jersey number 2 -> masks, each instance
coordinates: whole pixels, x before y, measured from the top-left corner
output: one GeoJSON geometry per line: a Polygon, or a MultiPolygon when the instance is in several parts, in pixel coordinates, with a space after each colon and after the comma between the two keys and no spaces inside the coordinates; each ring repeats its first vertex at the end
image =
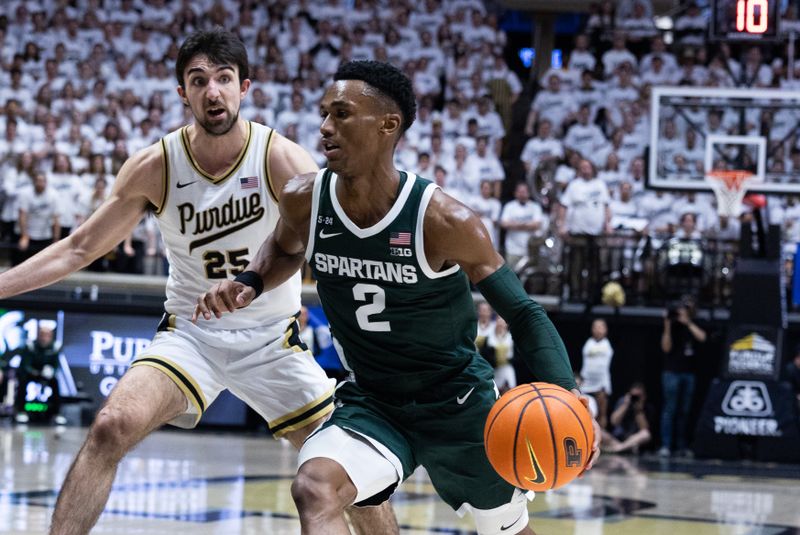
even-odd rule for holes
{"type": "Polygon", "coordinates": [[[381,313],[385,308],[385,294],[384,289],[376,285],[359,283],[353,287],[353,293],[355,301],[363,301],[368,303],[361,306],[356,310],[356,316],[359,327],[363,330],[374,332],[391,332],[390,321],[372,321],[369,316],[381,313]]]}

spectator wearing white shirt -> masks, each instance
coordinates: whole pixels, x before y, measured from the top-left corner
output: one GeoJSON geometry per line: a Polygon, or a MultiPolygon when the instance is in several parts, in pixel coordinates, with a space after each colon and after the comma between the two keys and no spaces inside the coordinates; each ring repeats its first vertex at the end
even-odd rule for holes
{"type": "Polygon", "coordinates": [[[534,126],[540,118],[545,118],[550,121],[557,135],[562,132],[564,122],[568,120],[574,112],[574,100],[570,94],[561,90],[561,79],[557,76],[551,75],[547,80],[547,89],[538,92],[532,102],[525,126],[525,135],[532,136],[534,132],[534,126]]]}
{"type": "Polygon", "coordinates": [[[620,168],[620,161],[618,156],[615,151],[610,151],[607,156],[605,166],[598,173],[598,178],[605,183],[610,191],[615,190],[624,178],[624,174],[620,168]]]}
{"type": "Polygon", "coordinates": [[[669,71],[674,72],[678,67],[677,60],[673,54],[667,51],[665,42],[661,36],[655,36],[651,41],[650,48],[650,52],[643,57],[640,64],[640,72],[644,74],[652,69],[655,58],[661,58],[663,66],[669,71]]]}
{"type": "Polygon", "coordinates": [[[492,196],[493,188],[493,183],[487,180],[483,180],[480,184],[480,195],[476,197],[471,197],[466,204],[481,217],[481,220],[489,233],[495,248],[499,250],[499,225],[502,207],[500,201],[496,198],[492,196]]]}
{"type": "Polygon", "coordinates": [[[595,294],[599,289],[600,259],[597,237],[609,231],[611,214],[609,206],[610,198],[606,184],[595,176],[594,165],[587,159],[581,159],[578,165],[576,178],[569,183],[559,200],[560,208],[557,219],[559,234],[567,239],[568,247],[568,277],[570,298],[587,301],[595,299],[595,294]],[[588,273],[588,277],[583,276],[584,270],[588,273]]]}
{"type": "Polygon", "coordinates": [[[44,172],[38,171],[34,174],[33,188],[23,191],[19,198],[19,211],[17,225],[17,231],[20,236],[18,244],[19,253],[15,259],[15,266],[31,256],[42,250],[60,237],[59,213],[59,202],[56,193],[47,187],[47,177],[44,172]]]}
{"type": "Polygon", "coordinates": [[[73,172],[69,158],[64,154],[58,153],[54,156],[52,172],[48,175],[48,187],[54,191],[58,200],[58,211],[61,233],[56,239],[64,238],[69,235],[74,227],[78,225],[78,217],[79,201],[85,190],[78,174],[73,172]]]}
{"type": "Polygon", "coordinates": [[[585,105],[590,106],[590,121],[594,121],[597,116],[597,112],[604,100],[604,95],[599,83],[594,79],[591,71],[585,70],[580,74],[580,82],[576,90],[572,92],[572,97],[577,107],[585,105]]]}
{"type": "Polygon", "coordinates": [[[689,4],[686,12],[678,17],[674,22],[674,30],[678,43],[682,45],[690,45],[705,46],[706,34],[708,27],[708,22],[697,4],[693,2],[689,4]]]}
{"type": "Polygon", "coordinates": [[[657,30],[651,13],[648,13],[645,4],[640,0],[635,0],[632,13],[621,19],[618,23],[618,28],[625,32],[628,39],[633,45],[634,48],[641,48],[642,41],[651,38],[657,34],[657,30]]]}
{"type": "Polygon", "coordinates": [[[578,110],[577,117],[577,123],[570,127],[564,139],[564,146],[568,149],[579,153],[582,157],[594,160],[595,156],[599,153],[608,142],[598,126],[590,122],[590,109],[589,105],[584,105],[578,110]]]}
{"type": "Polygon", "coordinates": [[[665,233],[677,220],[674,216],[672,211],[672,207],[674,200],[673,196],[663,190],[645,190],[637,201],[638,209],[637,215],[647,220],[648,224],[646,232],[651,235],[657,235],[665,233]]]}
{"type": "Polygon", "coordinates": [[[664,170],[674,168],[675,162],[675,156],[681,153],[685,142],[679,138],[676,125],[674,119],[667,119],[664,123],[658,142],[658,161],[657,163],[659,170],[664,170]]]}
{"type": "Polygon", "coordinates": [[[558,160],[564,157],[564,154],[562,142],[552,136],[552,130],[550,121],[546,119],[542,119],[537,126],[537,135],[526,142],[521,154],[521,159],[526,170],[526,176],[532,177],[538,167],[543,164],[554,163],[558,160]]]}
{"type": "Polygon", "coordinates": [[[516,186],[514,192],[514,199],[504,205],[500,219],[500,226],[506,231],[505,235],[504,248],[506,262],[511,268],[516,270],[522,259],[530,256],[530,263],[536,264],[538,260],[538,251],[533,251],[536,247],[530,241],[544,230],[545,221],[541,207],[531,199],[529,186],[524,182],[519,182],[516,186]]]}
{"type": "Polygon", "coordinates": [[[586,71],[593,72],[596,65],[596,57],[589,49],[589,37],[585,34],[578,34],[575,39],[575,46],[570,55],[568,63],[569,69],[576,72],[582,72],[586,71]]]}
{"type": "Polygon", "coordinates": [[[489,143],[494,149],[496,154],[500,154],[503,140],[506,134],[504,125],[500,116],[494,108],[492,98],[488,95],[484,93],[478,100],[477,112],[472,115],[478,122],[478,135],[489,138],[489,143]]]}
{"type": "Polygon", "coordinates": [[[676,77],[677,72],[666,67],[662,56],[654,56],[648,69],[642,69],[641,79],[643,84],[647,84],[652,86],[663,85],[673,85],[678,82],[677,75],[676,77]]]}
{"type": "Polygon", "coordinates": [[[499,199],[501,191],[502,182],[505,178],[505,172],[500,161],[494,152],[489,149],[489,139],[485,136],[479,136],[476,141],[475,153],[471,154],[467,159],[467,165],[473,167],[476,171],[477,182],[470,184],[470,193],[474,195],[479,195],[479,185],[481,181],[487,180],[493,183],[493,196],[499,199]]]}
{"type": "Polygon", "coordinates": [[[612,392],[611,375],[611,362],[614,355],[614,351],[607,337],[608,331],[606,322],[602,319],[595,319],[591,326],[591,336],[586,341],[582,349],[582,367],[580,373],[584,380],[581,386],[581,391],[594,397],[597,402],[598,410],[597,419],[601,429],[606,429],[608,417],[608,398],[612,392]]]}
{"type": "MultiPolygon", "coordinates": [[[[480,179],[477,174],[477,169],[470,163],[467,149],[464,144],[458,143],[455,148],[454,156],[452,162],[445,167],[447,171],[447,186],[445,191],[463,202],[474,196],[474,188],[473,184],[480,184],[480,179]]],[[[492,187],[492,193],[494,193],[494,187],[492,187]]]]}
{"type": "Polygon", "coordinates": [[[612,48],[604,53],[601,58],[604,70],[604,75],[608,78],[614,74],[620,64],[626,62],[630,63],[632,67],[637,68],[638,64],[636,57],[626,47],[626,38],[624,33],[620,31],[616,31],[612,41],[613,45],[612,48]]]}

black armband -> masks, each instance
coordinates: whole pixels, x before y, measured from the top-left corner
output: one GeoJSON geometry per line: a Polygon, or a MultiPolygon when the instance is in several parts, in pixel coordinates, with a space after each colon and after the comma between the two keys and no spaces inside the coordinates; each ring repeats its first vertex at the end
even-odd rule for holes
{"type": "Polygon", "coordinates": [[[561,338],[543,308],[528,296],[514,272],[505,263],[501,268],[478,283],[477,287],[493,308],[508,324],[515,346],[519,348],[523,360],[537,380],[556,384],[568,390],[577,388],[568,354],[561,338]]]}
{"type": "Polygon", "coordinates": [[[264,285],[262,277],[253,271],[245,271],[235,276],[234,281],[241,283],[254,289],[256,294],[254,299],[261,295],[263,293],[264,285]]]}

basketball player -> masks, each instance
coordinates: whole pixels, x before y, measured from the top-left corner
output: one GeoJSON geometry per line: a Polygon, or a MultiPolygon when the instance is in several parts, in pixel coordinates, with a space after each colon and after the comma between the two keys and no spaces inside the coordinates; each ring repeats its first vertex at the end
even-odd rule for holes
{"type": "MultiPolygon", "coordinates": [[[[316,277],[318,292],[343,362],[354,378],[340,386],[335,393],[337,407],[329,421],[303,444],[292,492],[299,511],[303,534],[348,534],[342,512],[346,506],[382,503],[419,464],[426,468],[439,495],[460,514],[471,511],[479,534],[530,533],[525,495],[500,478],[490,466],[483,448],[483,425],[497,395],[491,366],[475,351],[476,321],[469,281],[474,282],[490,304],[508,322],[523,357],[539,380],[556,383],[578,394],[563,343],[543,309],[526,295],[519,281],[493,247],[489,234],[476,214],[426,180],[393,168],[394,147],[416,116],[411,80],[390,64],[362,60],[341,66],[320,104],[322,141],[329,168],[292,178],[280,200],[281,220],[239,281],[222,281],[199,297],[193,320],[210,319],[271,297],[260,292],[274,290],[307,259],[316,277]]],[[[596,456],[600,432],[597,426],[594,446],[582,456],[596,456]]]]}
{"type": "MultiPolygon", "coordinates": [[[[266,419],[274,436],[287,438],[296,448],[332,411],[332,385],[299,338],[295,316],[300,308],[300,274],[281,271],[283,282],[270,290],[269,295],[239,315],[208,325],[190,323],[196,295],[208,286],[208,280],[225,279],[241,272],[278,220],[277,199],[287,180],[296,174],[314,172],[317,166],[303,149],[266,127],[239,118],[240,105],[250,86],[246,49],[236,36],[222,30],[196,32],[183,43],[176,63],[177,91],[196,120],[129,158],[120,171],[110,196],[89,219],[69,237],[54,244],[20,266],[0,275],[0,299],[53,283],[111,250],[129,234],[148,209],[155,211],[167,248],[170,267],[164,316],[154,340],[120,380],[96,418],[60,492],[52,522],[51,534],[87,534],[105,506],[119,461],[137,443],[164,423],[192,428],[222,389],[228,388],[266,419]]],[[[389,505],[356,515],[361,533],[399,533],[389,505]]]]}

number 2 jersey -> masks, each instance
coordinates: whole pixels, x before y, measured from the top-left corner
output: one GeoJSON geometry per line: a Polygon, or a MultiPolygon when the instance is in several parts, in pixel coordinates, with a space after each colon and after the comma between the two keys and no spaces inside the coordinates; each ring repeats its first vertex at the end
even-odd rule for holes
{"type": "Polygon", "coordinates": [[[361,386],[391,393],[411,393],[424,390],[459,373],[477,355],[474,344],[477,323],[468,279],[457,265],[436,273],[430,268],[424,253],[423,218],[430,199],[438,186],[411,173],[400,172],[400,190],[394,205],[382,220],[368,228],[360,228],[348,218],[335,195],[337,175],[323,168],[317,175],[314,186],[309,237],[306,256],[317,282],[317,289],[324,311],[330,322],[335,345],[345,367],[354,373],[355,380],[361,386]]]}
{"type": "MultiPolygon", "coordinates": [[[[165,169],[163,197],[157,219],[167,250],[167,256],[170,266],[167,284],[165,308],[168,313],[187,318],[191,317],[198,296],[223,278],[231,279],[243,271],[266,238],[274,229],[279,216],[275,192],[268,175],[267,162],[273,130],[258,123],[247,122],[247,141],[232,167],[219,176],[211,176],[200,168],[189,147],[187,126],[165,136],[161,141],[165,169]]],[[[300,310],[301,277],[298,272],[289,281],[259,297],[250,306],[204,323],[214,329],[243,329],[257,327],[287,318],[300,310]]]]}

